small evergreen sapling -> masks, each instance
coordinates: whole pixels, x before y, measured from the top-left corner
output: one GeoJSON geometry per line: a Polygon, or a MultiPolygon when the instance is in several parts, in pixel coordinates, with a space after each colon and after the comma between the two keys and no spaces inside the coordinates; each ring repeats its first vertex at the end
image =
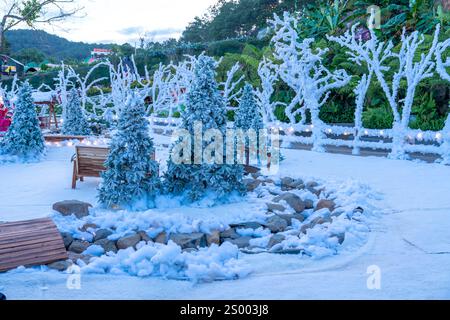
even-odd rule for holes
{"type": "MultiPolygon", "coordinates": [[[[249,153],[247,156],[251,156],[254,158],[259,159],[258,155],[259,149],[259,136],[260,130],[264,129],[264,123],[255,98],[255,94],[252,86],[247,83],[244,88],[241,99],[240,98],[239,108],[236,113],[235,120],[235,130],[239,134],[238,130],[243,130],[240,134],[244,134],[245,140],[238,134],[237,139],[237,149],[244,148],[244,151],[249,153]]],[[[240,159],[238,163],[243,163],[240,159]]],[[[240,153],[244,156],[244,152],[240,153]]]]}
{"type": "MultiPolygon", "coordinates": [[[[211,193],[216,200],[222,200],[232,192],[244,193],[245,189],[243,182],[243,166],[205,161],[205,156],[198,159],[194,139],[201,139],[201,149],[205,150],[210,145],[212,141],[204,141],[203,136],[198,137],[196,126],[201,125],[203,133],[214,128],[222,140],[226,135],[227,123],[225,102],[218,89],[218,85],[215,79],[215,74],[216,63],[213,58],[202,55],[198,59],[195,69],[195,77],[188,91],[186,99],[186,109],[182,116],[181,129],[190,134],[189,142],[195,147],[190,149],[190,154],[183,154],[183,158],[187,160],[182,163],[176,163],[173,159],[175,152],[173,147],[168,163],[168,167],[165,177],[166,190],[173,194],[184,194],[188,201],[196,201],[211,193]]],[[[225,151],[225,144],[221,143],[221,151],[225,151]]],[[[213,142],[217,142],[217,135],[213,142]]]]}
{"type": "Polygon", "coordinates": [[[159,192],[160,183],[159,178],[159,164],[153,159],[154,151],[153,139],[149,136],[149,125],[148,121],[145,117],[145,109],[143,104],[133,95],[122,110],[118,124],[118,132],[113,138],[110,146],[111,150],[105,165],[107,169],[103,174],[103,182],[99,189],[99,198],[100,202],[107,207],[135,207],[137,204],[146,208],[153,205],[154,198],[159,192]]]}
{"type": "Polygon", "coordinates": [[[25,161],[36,160],[40,158],[44,154],[45,148],[44,141],[34,103],[32,96],[32,88],[27,81],[21,87],[18,93],[18,99],[15,105],[14,113],[12,123],[2,141],[0,150],[1,154],[7,155],[16,156],[25,161]]]}
{"type": "Polygon", "coordinates": [[[67,103],[64,122],[62,129],[62,134],[67,135],[88,135],[92,133],[89,127],[89,124],[81,107],[80,99],[78,93],[76,89],[71,89],[67,103]]]}

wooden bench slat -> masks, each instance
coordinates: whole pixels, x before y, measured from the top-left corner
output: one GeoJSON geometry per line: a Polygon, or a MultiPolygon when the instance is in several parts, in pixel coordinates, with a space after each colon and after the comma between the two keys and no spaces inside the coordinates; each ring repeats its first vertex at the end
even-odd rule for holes
{"type": "Polygon", "coordinates": [[[21,266],[43,265],[68,258],[62,237],[53,221],[48,219],[27,220],[29,221],[7,223],[0,225],[0,272],[6,271],[21,266]]]}

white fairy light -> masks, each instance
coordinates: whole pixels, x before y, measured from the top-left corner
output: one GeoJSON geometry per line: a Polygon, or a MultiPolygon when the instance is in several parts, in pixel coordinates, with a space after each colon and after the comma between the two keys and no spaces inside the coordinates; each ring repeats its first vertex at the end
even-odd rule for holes
{"type": "Polygon", "coordinates": [[[423,140],[424,136],[425,135],[421,132],[417,134],[417,138],[419,141],[423,140]]]}
{"type": "Polygon", "coordinates": [[[442,138],[442,134],[440,133],[436,133],[436,137],[435,135],[436,140],[440,141],[442,138]]]}
{"type": "Polygon", "coordinates": [[[384,130],[380,130],[380,132],[379,132],[381,136],[384,136],[385,134],[384,130]]]}

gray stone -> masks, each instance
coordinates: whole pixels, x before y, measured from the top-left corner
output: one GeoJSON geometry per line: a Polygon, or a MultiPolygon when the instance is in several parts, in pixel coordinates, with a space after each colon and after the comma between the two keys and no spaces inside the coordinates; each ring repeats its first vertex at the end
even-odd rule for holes
{"type": "Polygon", "coordinates": [[[314,211],[318,211],[326,208],[329,209],[330,212],[332,212],[335,210],[336,206],[335,202],[331,200],[321,199],[323,200],[320,200],[316,207],[314,211]]]}
{"type": "Polygon", "coordinates": [[[89,215],[89,208],[93,206],[91,204],[75,200],[67,200],[65,201],[59,202],[54,204],[53,206],[53,210],[54,210],[65,216],[75,215],[77,218],[81,218],[89,215]]]}
{"type": "Polygon", "coordinates": [[[96,242],[96,241],[108,238],[109,236],[113,234],[113,232],[107,229],[100,229],[96,231],[94,237],[94,242],[96,242]]]}
{"type": "Polygon", "coordinates": [[[243,182],[246,187],[248,192],[252,192],[261,185],[261,181],[254,179],[244,179],[243,182]]]}
{"type": "Polygon", "coordinates": [[[309,181],[311,182],[307,182],[306,185],[307,188],[315,188],[319,186],[319,184],[318,183],[314,181],[309,181]]]}
{"type": "Polygon", "coordinates": [[[185,249],[189,248],[193,248],[206,247],[207,244],[206,235],[202,233],[190,233],[192,234],[185,233],[182,233],[178,234],[171,234],[170,236],[170,240],[174,242],[182,248],[185,249]]]}
{"type": "Polygon", "coordinates": [[[292,220],[295,219],[301,222],[304,222],[305,218],[302,214],[277,214],[279,217],[283,219],[287,222],[288,226],[291,226],[292,224],[292,220]]]}
{"type": "Polygon", "coordinates": [[[77,240],[74,240],[70,246],[69,247],[69,251],[80,254],[84,252],[91,244],[89,242],[77,240]]]}
{"type": "Polygon", "coordinates": [[[99,246],[103,248],[105,252],[105,253],[112,252],[117,253],[118,249],[114,241],[109,240],[105,238],[106,239],[101,239],[96,241],[94,244],[99,246]]]}
{"type": "Polygon", "coordinates": [[[62,272],[65,271],[73,265],[73,263],[72,262],[67,260],[68,261],[59,261],[52,263],[48,265],[47,264],[48,268],[62,272]]]}
{"type": "Polygon", "coordinates": [[[116,245],[119,250],[128,249],[126,248],[135,247],[141,240],[141,236],[138,234],[134,234],[119,239],[116,245]]]}
{"type": "Polygon", "coordinates": [[[278,244],[282,243],[286,238],[284,235],[278,234],[274,234],[276,235],[273,235],[269,242],[268,247],[269,248],[271,248],[278,244]]]}
{"type": "Polygon", "coordinates": [[[235,229],[234,228],[230,228],[225,231],[220,233],[220,237],[223,239],[235,239],[240,237],[237,233],[235,229]]]}
{"type": "Polygon", "coordinates": [[[139,235],[141,236],[141,241],[150,242],[153,240],[149,237],[151,236],[148,236],[147,232],[143,231],[139,231],[138,234],[139,235]]]}
{"type": "Polygon", "coordinates": [[[91,229],[95,230],[99,228],[99,226],[93,223],[86,223],[86,225],[85,223],[81,229],[80,227],[80,231],[85,232],[89,231],[91,229]]]}
{"type": "Polygon", "coordinates": [[[256,230],[263,227],[263,225],[258,222],[246,222],[242,223],[230,225],[230,227],[238,229],[251,229],[256,230]]]}
{"type": "Polygon", "coordinates": [[[282,191],[288,191],[294,189],[292,186],[292,185],[294,181],[292,178],[288,177],[285,177],[281,179],[281,187],[282,191]]]}
{"type": "Polygon", "coordinates": [[[168,242],[168,236],[166,232],[163,232],[160,234],[154,239],[155,243],[163,244],[167,244],[168,242]]]}
{"type": "Polygon", "coordinates": [[[302,213],[305,209],[305,204],[300,197],[292,193],[286,192],[288,193],[284,193],[279,196],[274,198],[273,201],[277,203],[281,201],[286,201],[290,207],[294,209],[297,213],[302,213]]]}
{"type": "Polygon", "coordinates": [[[265,227],[266,227],[273,233],[283,232],[288,227],[288,223],[282,218],[276,215],[268,219],[266,223],[265,222],[265,227]]]}
{"type": "Polygon", "coordinates": [[[312,228],[312,224],[310,223],[306,223],[308,224],[305,224],[301,227],[300,232],[302,234],[307,234],[307,231],[312,228]]]}
{"type": "Polygon", "coordinates": [[[218,231],[212,231],[211,233],[206,235],[207,243],[208,246],[210,246],[213,244],[220,245],[220,243],[221,233],[218,231]]]}
{"type": "Polygon", "coordinates": [[[225,242],[229,242],[234,245],[236,245],[239,249],[249,247],[250,243],[250,239],[251,240],[253,239],[250,237],[240,237],[236,239],[226,239],[225,242]]]}
{"type": "Polygon", "coordinates": [[[314,209],[314,201],[310,200],[306,200],[304,201],[305,205],[305,209],[309,210],[310,209],[314,209]]]}
{"type": "Polygon", "coordinates": [[[286,209],[283,205],[275,203],[267,203],[268,210],[271,212],[282,212],[286,211],[286,209]]]}
{"type": "Polygon", "coordinates": [[[72,234],[64,232],[66,233],[61,233],[62,238],[64,243],[65,248],[68,249],[72,243],[74,239],[73,240],[72,234]]]}
{"type": "Polygon", "coordinates": [[[317,225],[321,225],[327,223],[332,223],[332,221],[331,217],[318,217],[311,221],[311,228],[313,228],[317,225]]]}
{"type": "Polygon", "coordinates": [[[340,233],[338,234],[332,235],[337,238],[339,243],[340,244],[342,245],[345,240],[346,234],[344,233],[340,233]]]}
{"type": "Polygon", "coordinates": [[[68,255],[69,260],[70,260],[74,263],[75,263],[84,256],[82,254],[78,254],[73,252],[71,252],[69,250],[68,255]]]}
{"type": "Polygon", "coordinates": [[[271,253],[287,255],[297,255],[303,253],[304,251],[303,249],[299,249],[291,248],[289,249],[279,249],[272,251],[271,252],[271,253]]]}

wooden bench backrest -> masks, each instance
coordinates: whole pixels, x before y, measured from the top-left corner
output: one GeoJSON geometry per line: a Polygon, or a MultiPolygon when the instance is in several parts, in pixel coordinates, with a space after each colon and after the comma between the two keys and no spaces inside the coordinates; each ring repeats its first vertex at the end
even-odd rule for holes
{"type": "Polygon", "coordinates": [[[104,164],[108,156],[110,149],[106,147],[97,147],[81,146],[77,146],[76,149],[77,157],[78,175],[82,176],[95,177],[99,177],[101,172],[106,170],[104,164]]]}

